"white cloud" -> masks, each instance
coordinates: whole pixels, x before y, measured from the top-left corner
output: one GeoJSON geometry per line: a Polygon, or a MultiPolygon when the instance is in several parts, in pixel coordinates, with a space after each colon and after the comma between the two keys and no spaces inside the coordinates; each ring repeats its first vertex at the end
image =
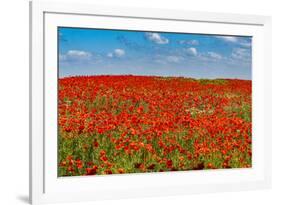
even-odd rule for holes
{"type": "Polygon", "coordinates": [[[66,54],[66,56],[74,58],[90,58],[92,56],[90,52],[88,52],[80,50],[69,50],[66,54]]]}
{"type": "Polygon", "coordinates": [[[80,50],[69,50],[64,54],[59,54],[59,60],[64,61],[69,61],[86,60],[90,60],[92,56],[93,55],[89,52],[80,50]]]}
{"type": "Polygon", "coordinates": [[[182,44],[191,45],[195,46],[199,45],[199,41],[197,40],[180,40],[179,43],[182,44]]]}
{"type": "Polygon", "coordinates": [[[192,47],[185,49],[185,50],[188,55],[194,56],[197,56],[197,49],[193,47],[192,47]]]}
{"type": "Polygon", "coordinates": [[[114,57],[121,57],[125,55],[125,51],[122,49],[116,48],[118,49],[116,49],[112,52],[111,52],[106,55],[111,58],[114,57]]]}
{"type": "Polygon", "coordinates": [[[169,39],[166,38],[162,36],[158,33],[146,32],[148,33],[145,33],[146,38],[153,42],[157,44],[167,44],[169,43],[169,39]]]}
{"type": "Polygon", "coordinates": [[[238,42],[238,38],[233,36],[217,36],[217,38],[221,39],[227,42],[232,42],[233,43],[238,42]]]}
{"type": "Polygon", "coordinates": [[[121,49],[115,49],[114,52],[115,56],[120,57],[125,55],[125,51],[121,49]]]}
{"type": "Polygon", "coordinates": [[[167,59],[168,62],[174,63],[178,63],[183,59],[181,57],[177,56],[168,56],[167,59]]]}

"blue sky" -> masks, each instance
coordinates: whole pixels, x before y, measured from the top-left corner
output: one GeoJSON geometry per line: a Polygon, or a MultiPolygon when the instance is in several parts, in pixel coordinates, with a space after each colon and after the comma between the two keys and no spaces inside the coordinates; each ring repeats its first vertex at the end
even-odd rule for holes
{"type": "Polygon", "coordinates": [[[251,37],[190,34],[158,32],[131,31],[113,30],[91,29],[75,28],[58,28],[59,40],[59,77],[83,75],[105,75],[109,74],[116,75],[120,74],[168,76],[178,76],[198,78],[226,78],[251,79],[251,74],[252,44],[251,37]]]}

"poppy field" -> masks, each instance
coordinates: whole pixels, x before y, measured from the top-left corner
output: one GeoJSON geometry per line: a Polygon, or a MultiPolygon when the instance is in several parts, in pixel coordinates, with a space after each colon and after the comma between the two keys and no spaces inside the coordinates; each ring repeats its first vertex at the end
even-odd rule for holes
{"type": "Polygon", "coordinates": [[[58,84],[58,176],[73,176],[157,172],[236,168],[247,168],[252,166],[252,93],[251,80],[223,79],[196,79],[180,77],[139,76],[129,75],[101,75],[99,76],[80,76],[59,78],[58,84]]]}

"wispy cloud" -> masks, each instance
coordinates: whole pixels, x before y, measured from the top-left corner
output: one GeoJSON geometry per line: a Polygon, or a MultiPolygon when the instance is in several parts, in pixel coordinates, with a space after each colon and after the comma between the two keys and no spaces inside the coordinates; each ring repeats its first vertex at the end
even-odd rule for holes
{"type": "Polygon", "coordinates": [[[179,64],[186,59],[182,56],[176,54],[172,55],[163,55],[159,54],[152,57],[153,62],[160,64],[170,65],[173,64],[179,64]]]}
{"type": "Polygon", "coordinates": [[[252,46],[251,42],[243,41],[241,41],[239,45],[242,47],[246,48],[250,48],[252,46]]]}
{"type": "Polygon", "coordinates": [[[60,35],[58,37],[60,42],[67,42],[67,40],[63,34],[64,33],[59,32],[58,34],[60,35]]]}
{"type": "Polygon", "coordinates": [[[203,61],[216,62],[226,59],[226,57],[216,52],[210,51],[206,51],[208,52],[199,53],[198,56],[198,61],[203,61]]]}
{"type": "Polygon", "coordinates": [[[142,52],[146,51],[150,48],[146,48],[148,47],[144,45],[137,42],[133,41],[129,39],[123,35],[118,35],[116,38],[116,40],[122,44],[122,45],[128,47],[126,48],[142,52]]]}
{"type": "Polygon", "coordinates": [[[228,36],[217,36],[216,38],[223,40],[225,42],[237,45],[238,46],[246,48],[250,48],[252,45],[252,44],[250,40],[251,39],[240,38],[242,37],[228,36]]]}
{"type": "Polygon", "coordinates": [[[207,56],[213,59],[220,60],[223,58],[222,55],[215,52],[207,52],[207,56]]]}
{"type": "Polygon", "coordinates": [[[238,42],[238,38],[233,36],[217,36],[217,38],[221,39],[227,42],[232,42],[233,43],[238,42]]]}
{"type": "Polygon", "coordinates": [[[197,40],[179,40],[178,43],[181,44],[187,45],[198,46],[199,45],[199,41],[197,40]]]}
{"type": "Polygon", "coordinates": [[[158,33],[146,32],[145,35],[146,38],[151,41],[157,44],[167,44],[169,43],[169,39],[166,38],[162,36],[158,33]]]}
{"type": "Polygon", "coordinates": [[[178,63],[183,60],[181,56],[167,56],[167,61],[173,63],[178,63]]]}
{"type": "Polygon", "coordinates": [[[231,54],[231,56],[234,60],[249,61],[251,60],[251,54],[248,49],[242,48],[234,48],[231,54]]]}

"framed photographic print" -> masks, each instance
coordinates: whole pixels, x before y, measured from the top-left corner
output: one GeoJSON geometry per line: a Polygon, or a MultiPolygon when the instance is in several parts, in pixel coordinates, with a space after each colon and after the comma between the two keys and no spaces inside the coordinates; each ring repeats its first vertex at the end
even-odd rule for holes
{"type": "Polygon", "coordinates": [[[149,9],[106,7],[93,5],[38,1],[30,3],[30,183],[30,200],[32,204],[152,196],[245,190],[270,187],[271,181],[271,53],[271,18],[262,16],[149,9]]]}

